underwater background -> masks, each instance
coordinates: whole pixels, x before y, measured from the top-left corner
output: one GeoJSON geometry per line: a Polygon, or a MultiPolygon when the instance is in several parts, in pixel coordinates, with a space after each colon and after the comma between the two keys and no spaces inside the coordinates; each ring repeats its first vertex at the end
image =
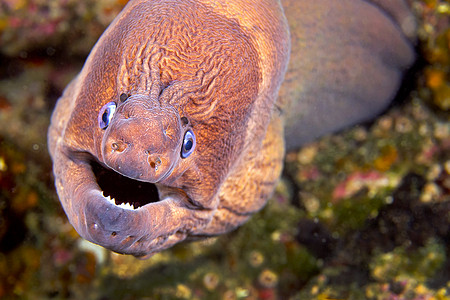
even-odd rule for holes
{"type": "Polygon", "coordinates": [[[411,0],[419,25],[418,62],[408,76],[396,102],[376,120],[323,138],[295,152],[287,153],[283,177],[267,206],[247,223],[232,233],[198,242],[184,243],[145,260],[113,253],[81,239],[68,222],[56,195],[46,141],[46,134],[52,109],[67,84],[79,71],[96,40],[125,4],[127,0],[0,0],[0,299],[315,299],[450,299],[450,2],[443,0],[411,0]]]}

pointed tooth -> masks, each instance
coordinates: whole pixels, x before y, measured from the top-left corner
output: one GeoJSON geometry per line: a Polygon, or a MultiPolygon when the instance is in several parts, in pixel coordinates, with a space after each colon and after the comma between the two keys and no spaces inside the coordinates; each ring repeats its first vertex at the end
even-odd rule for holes
{"type": "Polygon", "coordinates": [[[109,197],[111,196],[106,196],[105,199],[110,203],[115,205],[115,201],[114,198],[109,197]]]}
{"type": "Polygon", "coordinates": [[[111,195],[105,196],[103,192],[102,193],[103,197],[110,203],[114,205],[123,209],[133,210],[138,209],[134,207],[134,204],[126,203],[116,204],[115,199],[116,198],[111,198],[111,195]]]}
{"type": "Polygon", "coordinates": [[[117,206],[123,209],[134,210],[134,206],[128,203],[122,203],[118,205],[117,206]]]}

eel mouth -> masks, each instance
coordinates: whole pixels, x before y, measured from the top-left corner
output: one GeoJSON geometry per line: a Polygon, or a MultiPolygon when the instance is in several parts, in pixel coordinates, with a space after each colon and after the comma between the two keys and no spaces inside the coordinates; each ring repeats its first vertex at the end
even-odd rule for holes
{"type": "Polygon", "coordinates": [[[103,166],[99,163],[95,161],[91,161],[90,164],[97,181],[97,183],[103,192],[103,196],[112,203],[119,207],[126,209],[137,209],[147,204],[161,201],[157,186],[152,183],[135,180],[122,175],[110,169],[103,166]]]}
{"type": "Polygon", "coordinates": [[[72,156],[75,161],[80,160],[82,172],[75,172],[77,184],[71,192],[73,196],[62,202],[70,221],[83,238],[116,252],[142,257],[158,252],[186,239],[190,233],[210,222],[215,211],[199,209],[192,204],[188,195],[183,189],[162,184],[145,182],[129,178],[120,174],[104,165],[93,157],[82,153],[77,156],[72,156]]]}

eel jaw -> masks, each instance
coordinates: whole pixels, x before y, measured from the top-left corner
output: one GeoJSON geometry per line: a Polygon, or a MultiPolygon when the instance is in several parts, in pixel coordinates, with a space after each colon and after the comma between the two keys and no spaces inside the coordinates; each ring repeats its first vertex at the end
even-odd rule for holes
{"type": "Polygon", "coordinates": [[[65,209],[70,221],[81,236],[86,239],[118,253],[129,254],[140,257],[148,257],[155,253],[168,248],[184,240],[198,229],[202,228],[210,222],[215,211],[203,209],[193,206],[187,195],[181,190],[161,185],[133,180],[108,169],[95,162],[91,162],[90,167],[84,170],[90,173],[86,178],[91,178],[72,191],[70,206],[64,205],[65,209]]]}

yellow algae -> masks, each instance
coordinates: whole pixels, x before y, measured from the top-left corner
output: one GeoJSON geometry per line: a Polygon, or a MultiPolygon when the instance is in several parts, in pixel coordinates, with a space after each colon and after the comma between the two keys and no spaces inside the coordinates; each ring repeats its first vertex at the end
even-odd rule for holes
{"type": "Polygon", "coordinates": [[[442,86],[445,82],[445,73],[444,71],[431,68],[429,68],[425,70],[425,74],[426,82],[427,86],[432,89],[436,89],[442,86]]]}
{"type": "Polygon", "coordinates": [[[398,158],[398,152],[396,148],[390,145],[387,145],[381,149],[381,156],[380,156],[374,160],[373,164],[375,168],[379,171],[383,172],[389,170],[398,158]]]}
{"type": "Polygon", "coordinates": [[[261,285],[262,286],[266,288],[272,288],[276,286],[278,282],[278,275],[274,272],[272,270],[266,269],[262,271],[258,277],[258,281],[261,285]]]}

